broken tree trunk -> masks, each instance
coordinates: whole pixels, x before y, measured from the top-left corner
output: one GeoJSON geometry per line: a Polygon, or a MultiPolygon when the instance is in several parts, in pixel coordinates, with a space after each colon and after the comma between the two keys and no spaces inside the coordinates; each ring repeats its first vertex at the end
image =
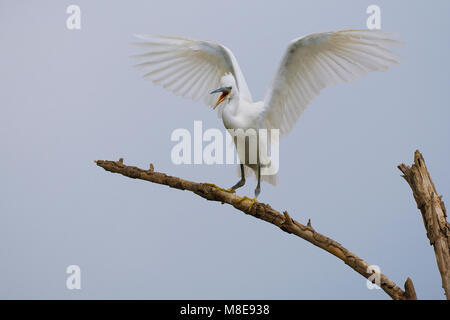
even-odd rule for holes
{"type": "Polygon", "coordinates": [[[442,199],[442,195],[439,196],[432,181],[421,153],[416,149],[414,157],[414,163],[411,167],[401,163],[398,167],[402,172],[403,176],[410,186],[418,208],[421,212],[427,236],[434,249],[438,267],[442,280],[442,284],[447,300],[450,300],[450,225],[446,219],[446,210],[442,199]]]}

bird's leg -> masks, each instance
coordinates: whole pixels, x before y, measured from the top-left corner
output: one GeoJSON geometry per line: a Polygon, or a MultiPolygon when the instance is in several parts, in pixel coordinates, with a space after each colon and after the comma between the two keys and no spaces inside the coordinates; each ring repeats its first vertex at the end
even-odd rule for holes
{"type": "Polygon", "coordinates": [[[230,191],[234,191],[239,188],[243,186],[244,186],[245,182],[245,175],[244,164],[240,164],[241,174],[241,178],[234,186],[229,189],[230,191]]]}
{"type": "MultiPolygon", "coordinates": [[[[250,212],[252,209],[255,203],[257,203],[257,196],[259,195],[260,191],[260,165],[258,160],[258,182],[257,187],[255,190],[255,196],[253,199],[246,196],[245,196],[240,199],[239,199],[238,203],[240,203],[243,201],[247,200],[251,202],[250,206],[248,210],[250,212]]],[[[241,165],[241,170],[243,170],[243,165],[241,165]]],[[[244,181],[245,183],[245,178],[244,181]]]]}
{"type": "Polygon", "coordinates": [[[255,200],[259,195],[261,190],[260,186],[261,174],[261,166],[259,162],[258,161],[257,169],[258,167],[257,172],[257,186],[255,190],[255,200]]]}

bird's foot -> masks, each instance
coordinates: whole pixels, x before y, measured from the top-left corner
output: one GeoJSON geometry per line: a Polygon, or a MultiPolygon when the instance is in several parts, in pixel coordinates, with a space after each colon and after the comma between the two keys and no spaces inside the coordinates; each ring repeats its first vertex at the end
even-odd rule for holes
{"type": "Polygon", "coordinates": [[[246,196],[243,197],[237,202],[240,203],[246,200],[247,200],[251,202],[250,206],[248,210],[250,212],[252,209],[254,204],[258,202],[256,197],[252,198],[250,198],[246,196]]]}
{"type": "Polygon", "coordinates": [[[203,183],[203,184],[217,189],[225,192],[234,193],[236,192],[233,188],[225,189],[218,186],[214,184],[210,183],[203,183]]]}

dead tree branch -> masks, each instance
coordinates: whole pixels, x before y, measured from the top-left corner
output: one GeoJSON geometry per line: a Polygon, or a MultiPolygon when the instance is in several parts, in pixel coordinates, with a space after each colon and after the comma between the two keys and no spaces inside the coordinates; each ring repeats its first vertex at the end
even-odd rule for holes
{"type": "MultiPolygon", "coordinates": [[[[238,196],[232,193],[210,184],[193,182],[154,171],[152,163],[149,170],[145,170],[132,166],[123,165],[123,158],[118,161],[113,161],[99,160],[94,162],[99,166],[110,172],[118,173],[131,178],[144,180],[182,190],[188,190],[207,200],[229,204],[238,210],[257,218],[270,223],[278,227],[285,232],[293,234],[334,255],[365,278],[370,278],[373,274],[369,268],[369,264],[345,248],[339,243],[315,231],[310,222],[305,226],[294,220],[290,216],[286,210],[282,213],[275,210],[268,204],[258,202],[253,205],[250,199],[238,196]]],[[[405,283],[405,292],[399,287],[384,274],[379,274],[380,286],[392,299],[403,300],[413,300],[417,299],[412,281],[408,277],[405,283]]]]}
{"type": "Polygon", "coordinates": [[[444,203],[442,200],[442,195],[438,196],[437,192],[427,169],[421,153],[416,149],[414,157],[414,163],[411,167],[401,163],[398,167],[402,172],[403,176],[410,186],[418,208],[421,212],[424,224],[430,244],[434,247],[435,254],[439,271],[442,279],[442,284],[447,300],[450,300],[450,225],[446,219],[446,211],[444,203]]]}

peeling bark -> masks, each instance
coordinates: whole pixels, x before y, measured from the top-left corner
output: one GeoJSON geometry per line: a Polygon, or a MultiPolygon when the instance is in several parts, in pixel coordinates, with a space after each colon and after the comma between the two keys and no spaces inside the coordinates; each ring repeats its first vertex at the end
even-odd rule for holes
{"type": "Polygon", "coordinates": [[[437,192],[426,167],[424,159],[420,152],[416,149],[414,157],[414,163],[411,167],[401,163],[398,167],[402,172],[403,176],[410,186],[418,208],[421,212],[428,239],[434,250],[438,267],[442,280],[442,284],[447,300],[450,300],[450,225],[446,219],[446,211],[444,203],[442,200],[442,195],[438,196],[437,192]]]}

